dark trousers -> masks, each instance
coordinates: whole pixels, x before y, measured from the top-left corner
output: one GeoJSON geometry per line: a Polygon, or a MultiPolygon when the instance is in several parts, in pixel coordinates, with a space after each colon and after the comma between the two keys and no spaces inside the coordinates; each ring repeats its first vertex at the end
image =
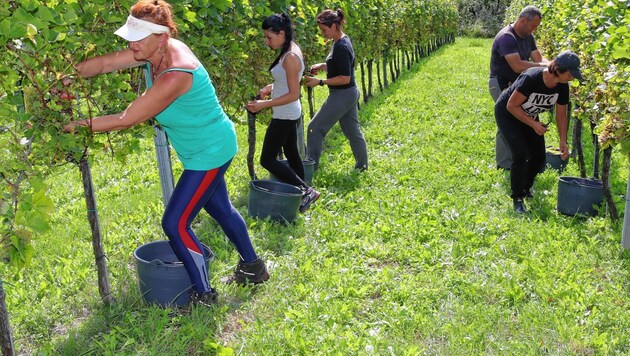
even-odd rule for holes
{"type": "Polygon", "coordinates": [[[283,182],[297,186],[308,188],[307,184],[304,181],[305,174],[302,159],[299,153],[297,142],[297,125],[299,120],[290,120],[272,119],[267,129],[264,140],[262,149],[260,162],[263,167],[276,177],[283,182]],[[281,151],[281,149],[288,161],[288,166],[276,159],[281,151]]]}
{"type": "Polygon", "coordinates": [[[540,136],[530,127],[520,121],[510,114],[495,109],[495,117],[499,130],[505,138],[511,153],[512,159],[510,173],[512,198],[522,198],[526,196],[528,191],[533,185],[536,175],[541,171],[544,166],[546,157],[546,153],[544,136],[540,136]]]}
{"type": "MultiPolygon", "coordinates": [[[[497,132],[495,142],[495,156],[497,168],[509,169],[511,165],[512,160],[510,151],[507,144],[506,140],[499,130],[497,132]]],[[[498,79],[495,75],[489,78],[489,91],[495,103],[498,99],[503,90],[502,90],[498,79]]]]}

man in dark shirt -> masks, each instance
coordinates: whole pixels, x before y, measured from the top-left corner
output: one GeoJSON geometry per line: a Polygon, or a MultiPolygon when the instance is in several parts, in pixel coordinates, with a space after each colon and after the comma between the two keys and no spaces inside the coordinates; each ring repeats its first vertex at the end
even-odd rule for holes
{"type": "MultiPolygon", "coordinates": [[[[542,19],[542,13],[535,6],[527,6],[521,12],[515,22],[502,29],[495,37],[492,45],[489,86],[490,94],[495,102],[503,90],[509,87],[511,83],[515,81],[519,74],[526,69],[532,67],[547,66],[548,62],[537,48],[533,33],[539,25],[542,19]]],[[[497,131],[495,153],[497,168],[510,169],[511,163],[511,157],[509,149],[501,133],[497,131]]]]}

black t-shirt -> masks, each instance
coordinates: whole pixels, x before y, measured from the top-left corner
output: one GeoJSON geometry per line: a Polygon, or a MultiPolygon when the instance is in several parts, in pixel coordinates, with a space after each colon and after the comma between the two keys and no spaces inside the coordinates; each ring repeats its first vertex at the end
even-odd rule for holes
{"type": "Polygon", "coordinates": [[[353,47],[349,37],[343,35],[333,46],[326,59],[327,69],[327,78],[332,78],[340,75],[343,76],[350,76],[351,78],[350,83],[343,85],[329,85],[329,88],[336,89],[343,89],[356,86],[354,73],[355,57],[353,47]]]}
{"type": "Polygon", "coordinates": [[[533,51],[537,49],[535,38],[531,34],[523,38],[519,37],[514,30],[513,25],[508,25],[500,31],[495,37],[492,46],[490,65],[490,74],[498,77],[500,89],[503,90],[509,86],[509,84],[515,81],[519,74],[513,71],[508,62],[506,61],[505,56],[514,53],[518,53],[521,59],[527,61],[529,60],[533,51]]]}
{"type": "Polygon", "coordinates": [[[505,114],[513,115],[507,110],[507,102],[514,91],[518,91],[527,98],[521,106],[524,111],[532,117],[536,117],[539,113],[552,110],[556,103],[562,105],[568,104],[569,100],[569,87],[567,83],[558,83],[554,88],[549,88],[544,84],[543,77],[543,72],[546,68],[538,67],[533,67],[524,71],[510,87],[501,94],[496,103],[496,109],[505,114]]]}

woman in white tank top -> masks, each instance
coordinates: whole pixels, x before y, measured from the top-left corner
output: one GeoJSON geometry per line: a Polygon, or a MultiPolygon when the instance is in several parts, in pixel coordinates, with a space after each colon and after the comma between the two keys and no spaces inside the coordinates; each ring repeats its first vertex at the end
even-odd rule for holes
{"type": "Polygon", "coordinates": [[[281,49],[279,55],[271,65],[269,69],[275,81],[261,89],[258,95],[261,99],[252,101],[247,104],[247,109],[254,113],[268,107],[272,107],[273,117],[266,131],[261,154],[261,165],[277,178],[286,183],[294,185],[303,189],[304,195],[299,211],[305,212],[315,200],[319,198],[320,193],[305,183],[303,162],[298,150],[297,141],[297,124],[302,114],[300,99],[300,82],[305,68],[301,50],[293,40],[293,26],[287,14],[273,14],[263,20],[262,27],[264,31],[265,43],[272,49],[281,49]],[[288,165],[276,160],[281,150],[287,159],[288,165]]]}

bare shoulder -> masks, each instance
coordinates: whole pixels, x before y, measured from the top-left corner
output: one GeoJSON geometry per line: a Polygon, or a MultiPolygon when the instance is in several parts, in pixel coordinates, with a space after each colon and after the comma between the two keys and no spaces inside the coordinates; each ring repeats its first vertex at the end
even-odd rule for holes
{"type": "Polygon", "coordinates": [[[303,56],[301,48],[294,42],[293,42],[289,50],[288,54],[292,54],[297,55],[300,59],[304,57],[303,56]]]}
{"type": "Polygon", "coordinates": [[[295,44],[293,44],[289,50],[285,55],[284,58],[284,62],[290,64],[296,65],[300,65],[303,61],[303,57],[301,49],[295,44]]]}
{"type": "Polygon", "coordinates": [[[287,52],[285,56],[285,62],[286,60],[297,61],[301,61],[302,59],[302,55],[294,52],[287,52]]]}
{"type": "Polygon", "coordinates": [[[187,69],[196,69],[201,63],[192,51],[186,44],[179,40],[175,39],[169,39],[169,47],[170,45],[173,52],[173,58],[172,67],[187,69]]]}
{"type": "Polygon", "coordinates": [[[301,56],[293,52],[288,52],[284,57],[283,64],[282,62],[282,66],[285,70],[296,71],[300,71],[303,66],[303,60],[301,56]]]}

